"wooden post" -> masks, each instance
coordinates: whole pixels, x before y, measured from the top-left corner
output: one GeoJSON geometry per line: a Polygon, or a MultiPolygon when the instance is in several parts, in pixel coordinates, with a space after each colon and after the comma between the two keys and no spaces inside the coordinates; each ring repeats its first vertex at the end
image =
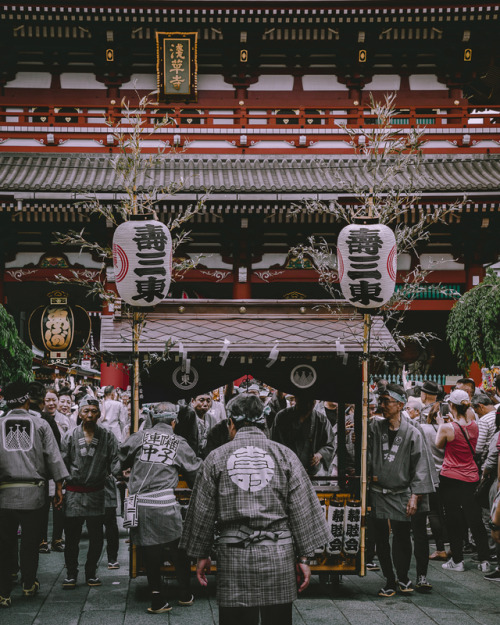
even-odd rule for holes
{"type": "Polygon", "coordinates": [[[369,340],[371,320],[371,314],[364,314],[363,333],[362,385],[363,391],[362,398],[362,435],[361,458],[361,524],[360,547],[360,576],[366,576],[365,562],[366,548],[365,550],[366,532],[367,489],[367,454],[368,430],[369,381],[368,377],[369,373],[368,361],[369,355],[369,340]]]}
{"type": "Polygon", "coordinates": [[[139,350],[140,326],[140,318],[139,320],[140,313],[134,310],[133,315],[132,339],[133,343],[132,347],[133,365],[133,382],[132,427],[132,432],[137,432],[139,425],[139,414],[140,410],[139,401],[139,350]]]}
{"type": "MultiPolygon", "coordinates": [[[[140,409],[139,400],[139,349],[140,329],[139,318],[140,314],[137,310],[133,310],[132,340],[133,374],[132,420],[131,432],[137,432],[139,425],[139,413],[140,409]]],[[[129,565],[130,569],[130,578],[135,579],[137,576],[137,545],[131,544],[129,565]]],[[[135,184],[133,188],[132,207],[132,215],[138,215],[136,189],[135,184]]]]}
{"type": "MultiPolygon", "coordinates": [[[[371,316],[368,312],[363,315],[363,339],[362,372],[362,437],[361,460],[361,517],[360,554],[360,576],[366,576],[366,549],[365,545],[366,539],[366,522],[367,500],[367,462],[368,428],[369,385],[369,343],[371,320],[371,316]]],[[[368,218],[373,217],[373,188],[370,188],[370,193],[368,199],[368,218]]]]}

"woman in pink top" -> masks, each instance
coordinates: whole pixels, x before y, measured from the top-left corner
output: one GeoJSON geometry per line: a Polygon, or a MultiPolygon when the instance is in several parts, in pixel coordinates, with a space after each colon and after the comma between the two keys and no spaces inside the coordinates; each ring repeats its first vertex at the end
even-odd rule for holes
{"type": "Polygon", "coordinates": [[[477,567],[483,572],[490,571],[488,538],[482,519],[481,509],[473,494],[479,480],[479,473],[474,458],[474,452],[478,437],[478,426],[474,419],[474,414],[470,409],[470,399],[468,393],[462,390],[454,390],[450,395],[448,402],[450,410],[451,423],[441,422],[436,435],[436,447],[445,449],[445,455],[440,475],[440,490],[443,500],[446,524],[451,548],[452,558],[441,566],[446,570],[464,571],[463,552],[463,537],[460,519],[463,512],[477,546],[480,563],[477,567]]]}

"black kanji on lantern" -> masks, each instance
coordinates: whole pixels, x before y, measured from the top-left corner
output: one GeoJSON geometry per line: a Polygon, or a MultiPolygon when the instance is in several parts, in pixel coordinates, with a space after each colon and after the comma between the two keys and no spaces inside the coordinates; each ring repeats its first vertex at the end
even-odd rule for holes
{"type": "Polygon", "coordinates": [[[162,266],[153,266],[155,267],[137,268],[133,270],[137,275],[141,277],[153,275],[157,275],[166,276],[166,269],[162,266]]]}
{"type": "Polygon", "coordinates": [[[381,278],[381,273],[377,270],[361,270],[357,271],[350,271],[346,274],[353,280],[360,280],[365,279],[365,280],[369,279],[380,280],[381,278]]]}
{"type": "Polygon", "coordinates": [[[139,227],[135,231],[135,235],[133,239],[136,243],[139,251],[146,250],[155,250],[163,252],[168,244],[168,240],[162,227],[154,224],[149,224],[139,227]]]}
{"type": "Polygon", "coordinates": [[[156,297],[161,297],[162,299],[166,285],[166,279],[158,279],[154,277],[150,277],[146,280],[137,280],[135,281],[137,292],[138,293],[131,298],[136,301],[142,299],[149,303],[153,302],[156,297]]]}
{"type": "Polygon", "coordinates": [[[378,232],[372,230],[367,228],[360,227],[359,229],[351,232],[346,240],[349,251],[349,259],[350,269],[347,273],[348,277],[356,283],[350,285],[351,296],[354,302],[358,302],[362,305],[366,306],[373,302],[382,302],[383,300],[379,296],[382,290],[380,283],[382,276],[379,270],[378,262],[380,259],[379,252],[383,245],[383,242],[378,232]]]}
{"type": "Polygon", "coordinates": [[[342,525],[334,524],[331,527],[331,533],[332,537],[339,537],[343,536],[343,529],[342,525]]]}
{"type": "Polygon", "coordinates": [[[370,301],[377,302],[384,301],[379,296],[382,290],[380,285],[376,283],[375,284],[371,284],[365,280],[361,280],[359,283],[351,284],[350,287],[352,301],[357,302],[363,305],[369,305],[370,301]]]}
{"type": "Polygon", "coordinates": [[[134,269],[134,273],[140,277],[149,277],[149,279],[144,281],[136,281],[138,292],[133,298],[134,300],[143,299],[147,302],[151,302],[157,297],[163,298],[166,284],[166,280],[157,280],[151,276],[166,276],[167,271],[164,266],[163,261],[166,255],[165,249],[168,244],[168,240],[162,227],[154,224],[147,224],[136,229],[134,238],[133,239],[136,243],[139,251],[137,255],[139,267],[134,269]]]}
{"type": "Polygon", "coordinates": [[[359,542],[357,538],[348,538],[344,543],[344,551],[347,553],[352,554],[350,553],[355,554],[358,550],[359,546],[359,542]]]}
{"type": "Polygon", "coordinates": [[[349,537],[358,537],[360,533],[360,529],[358,525],[348,524],[345,531],[345,535],[349,537]]]}
{"type": "Polygon", "coordinates": [[[351,231],[346,241],[349,249],[349,254],[368,254],[373,260],[373,256],[378,254],[383,245],[383,243],[378,232],[365,228],[361,227],[356,231],[351,231]]]}

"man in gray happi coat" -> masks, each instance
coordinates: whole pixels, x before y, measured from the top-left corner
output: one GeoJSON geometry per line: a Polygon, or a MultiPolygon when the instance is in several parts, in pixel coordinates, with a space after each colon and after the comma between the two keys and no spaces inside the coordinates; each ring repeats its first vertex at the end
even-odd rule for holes
{"type": "Polygon", "coordinates": [[[102,583],[96,575],[98,563],[103,547],[103,528],[105,513],[105,482],[109,475],[119,476],[118,443],[113,433],[97,425],[100,414],[99,401],[89,395],[79,401],[79,416],[82,424],[65,435],[62,441],[61,452],[69,474],[66,484],[65,510],[65,529],[66,545],[64,554],[67,571],[67,576],[63,583],[63,588],[68,590],[77,587],[79,545],[83,524],[87,525],[89,546],[85,568],[86,583],[90,586],[98,586],[102,583]]]}
{"type": "Polygon", "coordinates": [[[9,608],[11,603],[12,574],[17,573],[18,528],[21,524],[21,539],[20,564],[24,596],[34,596],[40,587],[36,577],[38,564],[40,531],[46,499],[46,484],[49,479],[56,481],[56,493],[53,504],[58,508],[62,503],[62,482],[68,474],[49,424],[38,416],[31,415],[28,411],[30,402],[29,385],[22,382],[13,382],[5,388],[4,395],[9,411],[0,418],[0,608],[9,608]]]}
{"type": "Polygon", "coordinates": [[[151,605],[147,611],[155,614],[169,611],[172,607],[163,596],[161,585],[161,569],[166,557],[164,549],[168,549],[168,558],[174,565],[180,589],[179,605],[190,606],[195,601],[190,589],[190,561],[185,551],[179,549],[178,545],[182,530],[181,510],[173,491],[179,481],[179,472],[191,486],[202,463],[183,437],[174,434],[177,416],[176,407],[172,404],[165,402],[155,407],[152,413],[153,428],[132,434],[120,448],[119,454],[122,470],[131,469],[129,484],[129,495],[124,525],[130,527],[132,542],[142,549],[151,595],[151,605]]]}
{"type": "Polygon", "coordinates": [[[197,558],[197,578],[204,587],[207,583],[206,575],[211,565],[210,555],[214,540],[215,523],[220,533],[217,542],[217,598],[219,605],[219,624],[224,625],[258,624],[260,611],[263,624],[292,625],[292,603],[297,597],[297,573],[300,578],[299,593],[308,586],[311,577],[307,559],[330,540],[329,528],[307,474],[295,453],[285,446],[268,439],[262,430],[267,426],[262,403],[256,396],[242,395],[231,400],[227,407],[232,440],[209,454],[196,481],[187,515],[181,544],[191,556],[197,558]]]}
{"type": "Polygon", "coordinates": [[[371,420],[368,453],[369,473],[373,478],[370,489],[373,514],[376,549],[382,571],[386,579],[386,585],[377,593],[382,597],[390,597],[396,595],[396,587],[403,593],[409,593],[414,590],[408,575],[412,552],[410,519],[417,511],[419,496],[433,491],[423,436],[401,413],[406,402],[404,390],[401,386],[390,383],[380,395],[380,403],[384,420],[371,420]],[[392,562],[389,540],[389,519],[393,536],[392,562]],[[397,575],[397,581],[393,568],[393,561],[397,575]]]}

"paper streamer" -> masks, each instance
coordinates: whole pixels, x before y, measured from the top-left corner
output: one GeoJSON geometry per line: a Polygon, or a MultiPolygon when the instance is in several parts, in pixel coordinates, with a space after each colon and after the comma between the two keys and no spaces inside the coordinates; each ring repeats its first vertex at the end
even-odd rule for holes
{"type": "Polygon", "coordinates": [[[220,353],[219,355],[220,359],[221,357],[220,366],[224,366],[228,357],[229,353],[229,347],[230,343],[229,339],[225,338],[223,348],[220,353]]]}
{"type": "Polygon", "coordinates": [[[278,343],[276,343],[272,349],[270,353],[268,358],[268,362],[266,365],[267,368],[272,367],[270,366],[274,365],[278,358],[279,354],[279,352],[278,343]]]}

